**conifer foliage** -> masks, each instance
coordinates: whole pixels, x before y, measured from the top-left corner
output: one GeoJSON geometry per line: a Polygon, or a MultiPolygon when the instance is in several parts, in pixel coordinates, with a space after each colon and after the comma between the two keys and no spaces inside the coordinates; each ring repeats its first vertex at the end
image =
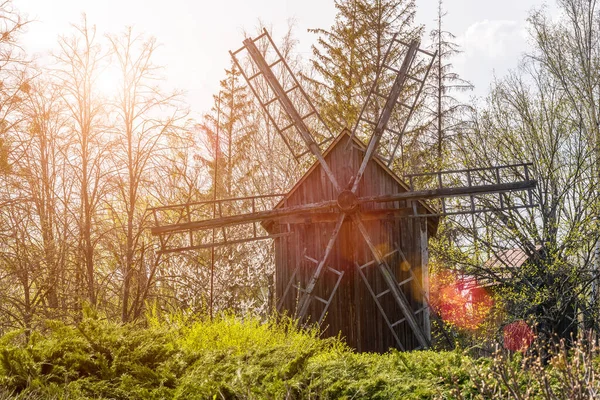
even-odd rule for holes
{"type": "Polygon", "coordinates": [[[317,45],[313,47],[313,55],[312,66],[317,74],[316,78],[308,78],[320,112],[326,122],[334,132],[344,127],[353,127],[371,87],[390,41],[395,34],[399,32],[399,39],[407,41],[420,34],[420,29],[414,26],[414,19],[416,8],[414,0],[336,0],[335,5],[338,11],[334,23],[330,29],[314,29],[308,30],[318,36],[317,45]]]}
{"type": "Polygon", "coordinates": [[[226,76],[220,83],[220,92],[214,96],[214,104],[211,112],[205,115],[204,120],[198,127],[199,134],[205,142],[208,155],[199,157],[207,167],[212,178],[217,167],[217,181],[213,183],[213,190],[217,190],[217,198],[225,198],[237,196],[243,189],[244,176],[247,175],[248,167],[244,160],[248,161],[247,153],[243,151],[247,146],[251,136],[256,132],[256,126],[249,118],[253,106],[246,86],[237,67],[232,63],[231,67],[225,71],[226,76]]]}
{"type": "Polygon", "coordinates": [[[431,124],[429,128],[430,136],[428,152],[430,160],[434,163],[432,167],[438,170],[448,167],[452,164],[449,153],[452,148],[452,143],[461,130],[466,128],[465,112],[469,111],[469,106],[458,98],[456,94],[472,90],[473,86],[470,82],[460,77],[453,67],[452,58],[462,53],[459,46],[455,41],[456,36],[447,30],[444,25],[444,19],[448,13],[443,9],[443,0],[438,1],[438,12],[435,29],[430,32],[431,50],[437,52],[437,56],[432,67],[429,84],[426,89],[426,97],[431,99],[426,111],[431,117],[431,124]]]}

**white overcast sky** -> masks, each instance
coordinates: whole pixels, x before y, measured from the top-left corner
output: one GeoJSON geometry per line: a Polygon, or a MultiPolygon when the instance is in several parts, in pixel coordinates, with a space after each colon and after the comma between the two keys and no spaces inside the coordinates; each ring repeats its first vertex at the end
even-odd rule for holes
{"type": "MultiPolygon", "coordinates": [[[[96,24],[99,33],[117,33],[130,24],[139,32],[155,36],[162,45],[155,61],[167,67],[165,73],[169,86],[185,90],[194,117],[198,117],[210,108],[213,94],[218,90],[218,83],[229,63],[228,51],[239,48],[243,39],[242,30],[252,31],[259,19],[274,28],[274,37],[284,34],[290,17],[295,20],[297,37],[299,41],[298,51],[307,57],[315,36],[305,32],[309,28],[329,28],[333,22],[335,11],[332,0],[134,0],[13,0],[16,8],[33,20],[22,40],[29,54],[43,55],[55,47],[58,36],[69,34],[73,31],[69,24],[80,22],[82,13],[86,13],[89,24],[96,24]]],[[[444,6],[447,11],[446,28],[456,35],[464,53],[453,61],[458,73],[476,85],[475,95],[484,96],[494,75],[503,76],[509,68],[515,68],[521,53],[527,49],[526,18],[531,10],[542,6],[545,0],[444,0],[444,6]]],[[[417,19],[428,31],[434,27],[438,0],[417,0],[417,19]]],[[[554,0],[547,0],[549,6],[554,10],[554,0]]]]}

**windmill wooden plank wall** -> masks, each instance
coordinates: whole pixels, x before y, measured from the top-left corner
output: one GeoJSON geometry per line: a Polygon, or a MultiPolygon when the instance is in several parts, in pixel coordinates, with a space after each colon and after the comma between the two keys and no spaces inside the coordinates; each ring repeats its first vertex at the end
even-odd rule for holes
{"type": "MultiPolygon", "coordinates": [[[[336,245],[327,264],[333,268],[344,273],[322,324],[325,336],[335,336],[341,333],[350,345],[360,351],[382,352],[397,346],[394,338],[382,315],[357,270],[357,265],[362,265],[372,260],[372,254],[349,218],[343,225],[336,245]]],[[[275,243],[276,281],[276,296],[281,299],[296,267],[298,268],[295,278],[300,287],[304,286],[314,271],[315,263],[309,259],[319,260],[323,257],[325,248],[334,228],[335,222],[321,222],[317,215],[308,214],[303,217],[297,217],[264,223],[270,233],[291,230],[292,235],[277,239],[275,243]]],[[[373,240],[383,254],[387,254],[398,248],[402,250],[407,262],[396,252],[386,259],[398,282],[403,282],[411,277],[410,269],[419,278],[401,287],[414,312],[423,309],[422,282],[422,255],[426,249],[421,249],[421,225],[426,218],[395,218],[391,216],[387,219],[366,220],[365,224],[373,240]]],[[[315,164],[287,195],[277,207],[288,207],[334,199],[337,195],[319,164],[315,164]]],[[[326,161],[341,183],[350,181],[353,172],[357,170],[364,156],[364,146],[355,138],[352,146],[346,146],[350,139],[349,132],[343,132],[331,145],[325,154],[326,161]]],[[[358,196],[368,196],[407,191],[407,186],[375,157],[368,166],[358,190],[358,196]]],[[[315,295],[327,299],[336,283],[339,275],[327,270],[315,288],[315,295]]],[[[395,327],[396,333],[406,349],[419,347],[409,326],[404,322],[395,327]]],[[[291,286],[282,302],[281,309],[294,316],[300,294],[297,288],[291,286]]],[[[385,286],[378,275],[375,266],[362,269],[376,294],[385,290],[385,286]]],[[[390,318],[402,315],[391,295],[380,296],[380,303],[390,318]]],[[[408,207],[401,201],[388,203],[363,205],[360,212],[376,209],[398,210],[408,207]]],[[[322,302],[312,301],[308,314],[313,321],[317,320],[324,307],[322,302]]],[[[428,218],[427,230],[429,235],[434,234],[438,218],[428,218]]],[[[428,323],[420,312],[417,316],[420,325],[427,331],[428,323]]]]}

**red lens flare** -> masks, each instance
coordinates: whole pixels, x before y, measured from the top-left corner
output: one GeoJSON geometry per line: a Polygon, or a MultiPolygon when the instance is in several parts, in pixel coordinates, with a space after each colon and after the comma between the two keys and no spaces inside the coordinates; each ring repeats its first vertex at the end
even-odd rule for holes
{"type": "Polygon", "coordinates": [[[503,329],[504,347],[509,350],[516,352],[526,352],[534,340],[535,336],[532,330],[526,322],[522,320],[519,320],[507,325],[503,329]]]}
{"type": "Polygon", "coordinates": [[[435,275],[432,280],[431,289],[431,304],[443,320],[461,329],[471,330],[475,330],[479,328],[489,314],[494,304],[493,300],[486,289],[480,285],[476,279],[472,277],[459,277],[451,272],[445,271],[435,275]]]}

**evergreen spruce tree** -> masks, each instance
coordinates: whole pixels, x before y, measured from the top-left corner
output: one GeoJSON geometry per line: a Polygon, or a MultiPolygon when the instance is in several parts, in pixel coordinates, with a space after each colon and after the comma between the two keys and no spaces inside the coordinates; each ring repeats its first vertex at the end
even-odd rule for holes
{"type": "MultiPolygon", "coordinates": [[[[462,131],[467,128],[468,115],[470,107],[455,97],[456,93],[470,91],[473,87],[471,83],[463,79],[454,71],[451,59],[462,52],[454,41],[456,37],[450,32],[444,29],[444,18],[447,14],[443,8],[443,0],[439,0],[436,27],[430,33],[431,42],[430,51],[437,52],[437,56],[433,63],[425,90],[424,102],[426,106],[424,110],[428,122],[426,132],[419,147],[419,151],[415,151],[412,160],[408,163],[415,171],[451,169],[457,167],[458,160],[451,155],[457,148],[456,140],[462,131]]],[[[432,258],[438,260],[440,265],[444,264],[448,252],[454,252],[453,239],[457,234],[454,227],[443,220],[438,234],[432,247],[432,258]]]]}
{"type": "Polygon", "coordinates": [[[306,78],[310,83],[317,106],[325,121],[334,132],[344,127],[352,127],[355,123],[394,33],[400,32],[400,39],[407,41],[419,34],[419,29],[414,27],[415,4],[413,0],[335,0],[335,5],[338,11],[333,25],[329,30],[321,29],[308,30],[318,35],[317,45],[313,47],[312,67],[316,73],[316,78],[306,78]]]}
{"type": "Polygon", "coordinates": [[[220,83],[220,94],[214,96],[214,105],[210,113],[205,116],[203,123],[199,126],[202,136],[205,137],[208,157],[201,157],[202,161],[208,168],[210,176],[214,178],[214,170],[218,158],[217,175],[217,182],[213,182],[212,190],[217,190],[217,198],[234,197],[244,192],[243,185],[247,176],[248,166],[248,156],[243,150],[246,146],[253,132],[253,124],[249,123],[248,116],[251,112],[252,102],[247,88],[241,79],[241,74],[233,63],[231,68],[226,70],[226,77],[220,83]],[[217,132],[219,136],[217,150],[217,132]]]}
{"type": "Polygon", "coordinates": [[[437,51],[437,56],[431,69],[429,82],[426,92],[426,97],[430,99],[428,110],[431,116],[431,122],[429,140],[429,146],[425,146],[428,156],[420,159],[430,160],[431,164],[423,167],[439,170],[453,166],[454,161],[450,157],[453,139],[465,128],[466,114],[470,108],[455,97],[456,93],[473,90],[473,86],[470,82],[461,78],[454,70],[451,59],[461,53],[459,46],[453,41],[457,38],[450,32],[444,29],[444,18],[447,14],[443,9],[443,1],[439,0],[438,4],[437,27],[430,32],[431,43],[431,51],[437,51]]]}

